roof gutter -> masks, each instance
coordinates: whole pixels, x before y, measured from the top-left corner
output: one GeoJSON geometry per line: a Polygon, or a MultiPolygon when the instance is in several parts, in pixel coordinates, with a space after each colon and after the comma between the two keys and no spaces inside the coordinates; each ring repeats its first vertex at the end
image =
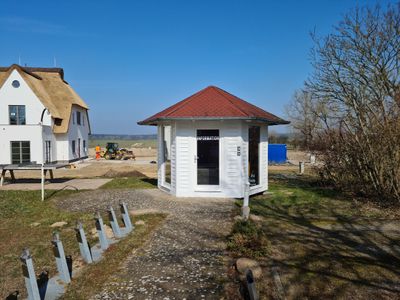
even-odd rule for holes
{"type": "Polygon", "coordinates": [[[163,121],[213,121],[232,120],[255,121],[266,123],[268,126],[279,125],[283,125],[290,124],[290,121],[285,121],[287,120],[280,119],[276,121],[273,121],[269,119],[257,117],[175,117],[177,118],[169,117],[161,117],[159,118],[137,122],[138,125],[147,125],[154,126],[163,121]]]}

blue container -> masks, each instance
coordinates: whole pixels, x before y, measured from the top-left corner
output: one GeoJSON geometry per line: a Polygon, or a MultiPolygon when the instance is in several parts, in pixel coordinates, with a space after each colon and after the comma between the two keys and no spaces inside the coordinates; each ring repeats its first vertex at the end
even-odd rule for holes
{"type": "Polygon", "coordinates": [[[269,163],[280,164],[286,163],[287,159],[287,148],[286,144],[269,144],[268,147],[268,159],[269,163]]]}

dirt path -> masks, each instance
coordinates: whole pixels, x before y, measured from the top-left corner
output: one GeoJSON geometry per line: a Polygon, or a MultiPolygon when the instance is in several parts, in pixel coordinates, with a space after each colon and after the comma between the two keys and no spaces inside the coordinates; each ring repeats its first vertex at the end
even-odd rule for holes
{"type": "Polygon", "coordinates": [[[84,210],[92,211],[105,208],[110,204],[116,204],[121,200],[125,200],[128,204],[129,208],[135,211],[142,210],[156,209],[169,215],[163,227],[159,228],[147,244],[124,263],[122,269],[117,271],[112,279],[94,299],[219,299],[223,290],[222,282],[225,276],[226,270],[224,259],[225,240],[231,229],[232,221],[233,200],[195,198],[177,199],[157,190],[115,190],[111,191],[98,191],[81,193],[75,197],[66,199],[59,203],[60,207],[73,211],[84,210]]]}

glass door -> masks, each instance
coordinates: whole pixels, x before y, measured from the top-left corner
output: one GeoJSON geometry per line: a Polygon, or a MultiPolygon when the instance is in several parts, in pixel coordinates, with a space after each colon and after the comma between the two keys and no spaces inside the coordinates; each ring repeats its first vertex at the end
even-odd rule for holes
{"type": "Polygon", "coordinates": [[[220,168],[219,163],[220,161],[219,130],[213,129],[198,129],[197,132],[197,183],[198,186],[219,186],[220,182],[220,168]]]}
{"type": "Polygon", "coordinates": [[[260,171],[259,173],[260,168],[259,161],[260,161],[259,157],[260,153],[260,127],[258,126],[251,126],[248,133],[249,135],[249,163],[248,161],[249,169],[249,180],[250,186],[258,186],[260,183],[260,171]]]}

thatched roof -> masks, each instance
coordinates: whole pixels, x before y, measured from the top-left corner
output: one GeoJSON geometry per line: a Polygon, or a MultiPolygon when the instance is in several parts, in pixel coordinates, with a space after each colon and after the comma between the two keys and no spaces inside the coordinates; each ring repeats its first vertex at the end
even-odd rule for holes
{"type": "Polygon", "coordinates": [[[64,71],[60,68],[44,68],[22,67],[15,64],[9,67],[0,67],[0,89],[13,70],[17,70],[24,80],[43,104],[47,108],[54,119],[60,119],[62,122],[55,122],[53,129],[53,133],[67,133],[71,115],[72,106],[75,105],[88,110],[88,106],[70,86],[64,79],[64,71]]]}

